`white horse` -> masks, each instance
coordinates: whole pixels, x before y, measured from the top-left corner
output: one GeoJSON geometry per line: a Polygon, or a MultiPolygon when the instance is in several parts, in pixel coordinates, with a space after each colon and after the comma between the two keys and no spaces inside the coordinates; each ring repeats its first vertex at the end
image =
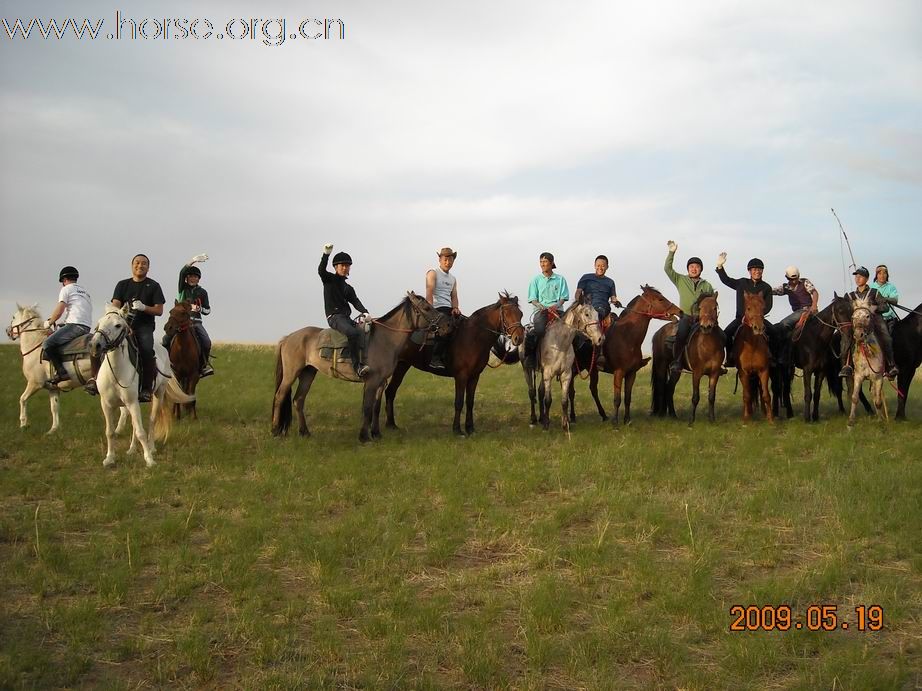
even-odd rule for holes
{"type": "MultiPolygon", "coordinates": [[[[571,385],[575,355],[573,343],[576,333],[582,333],[588,337],[594,347],[600,346],[604,338],[597,311],[587,302],[574,303],[556,320],[548,324],[540,345],[540,364],[542,379],[538,392],[538,397],[541,401],[540,410],[540,420],[545,430],[549,428],[550,421],[549,412],[552,401],[551,384],[555,377],[559,378],[562,391],[563,429],[569,433],[569,401],[568,394],[571,385]]],[[[534,392],[534,376],[526,369],[526,379],[529,385],[530,397],[534,392]]]]}
{"type": "Polygon", "coordinates": [[[104,358],[96,380],[106,426],[107,454],[103,462],[103,466],[111,466],[115,463],[114,440],[117,430],[114,424],[114,412],[120,407],[127,410],[131,418],[133,430],[132,440],[128,452],[133,453],[136,442],[140,442],[147,467],[155,465],[153,454],[155,448],[154,439],[162,441],[168,437],[171,423],[171,405],[178,403],[192,403],[196,397],[184,394],[173,376],[165,376],[161,367],[169,372],[169,360],[167,352],[160,342],[155,340],[154,347],[159,370],[155,381],[149,423],[152,435],[147,434],[144,429],[138,397],[139,373],[131,362],[128,337],[129,325],[127,319],[129,312],[128,304],[119,309],[109,304],[105,314],[96,325],[90,341],[91,354],[104,358]]]}
{"type": "Polygon", "coordinates": [[[856,411],[864,379],[871,381],[871,391],[879,420],[889,420],[883,390],[883,384],[885,369],[885,363],[882,350],[875,335],[872,318],[874,307],[866,300],[853,300],[852,329],[853,327],[852,360],[854,367],[852,394],[851,398],[852,402],[848,423],[849,428],[855,424],[856,411]]]}
{"type": "MultiPolygon", "coordinates": [[[[51,331],[42,327],[43,321],[37,305],[23,306],[17,304],[17,309],[5,331],[12,341],[20,340],[23,376],[26,380],[26,387],[20,398],[20,428],[28,427],[27,401],[38,391],[44,389],[49,390],[52,425],[46,434],[51,434],[60,429],[60,393],[80,387],[82,382],[92,377],[89,357],[79,358],[75,362],[67,361],[64,365],[71,379],[54,387],[46,384],[55,374],[50,362],[41,362],[41,346],[51,331]]],[[[127,416],[124,411],[118,422],[117,433],[122,430],[127,420],[127,416]]]]}

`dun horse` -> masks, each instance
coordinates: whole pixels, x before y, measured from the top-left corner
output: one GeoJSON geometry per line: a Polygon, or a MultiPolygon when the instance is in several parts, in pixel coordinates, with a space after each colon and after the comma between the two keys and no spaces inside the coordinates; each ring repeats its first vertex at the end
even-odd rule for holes
{"type": "Polygon", "coordinates": [[[497,337],[507,337],[515,347],[524,341],[524,330],[521,322],[522,316],[517,297],[500,294],[497,302],[477,310],[469,318],[463,318],[456,327],[448,347],[446,367],[442,369],[430,369],[429,364],[431,357],[431,346],[422,347],[409,341],[400,353],[398,362],[390,382],[385,390],[386,412],[386,427],[397,429],[394,413],[394,401],[398,390],[407,372],[412,367],[440,376],[453,377],[455,381],[455,412],[453,424],[453,432],[461,436],[474,433],[474,400],[479,378],[489,360],[491,349],[497,342],[497,337]],[[460,424],[461,412],[466,403],[465,427],[463,432],[460,424]]]}
{"type": "Polygon", "coordinates": [[[744,297],[744,312],[742,323],[737,332],[734,339],[733,351],[739,377],[743,386],[743,419],[745,423],[751,419],[754,405],[753,395],[757,395],[761,398],[762,412],[770,423],[774,421],[770,396],[770,366],[771,358],[763,314],[765,302],[762,295],[747,293],[744,297]]]}
{"type": "MultiPolygon", "coordinates": [[[[443,336],[451,331],[450,321],[422,298],[410,291],[405,299],[385,315],[373,321],[367,340],[367,362],[371,371],[364,381],[362,420],[359,439],[362,443],[381,437],[379,422],[381,398],[388,379],[394,372],[399,356],[414,333],[431,331],[443,336]]],[[[309,432],[304,414],[304,404],[313,381],[318,371],[332,377],[360,383],[349,364],[339,363],[340,370],[333,366],[334,361],[321,358],[320,344],[322,335],[329,330],[316,327],[305,327],[282,338],[276,349],[276,385],[272,411],[272,431],[274,435],[286,435],[292,420],[292,387],[297,380],[298,386],[294,394],[294,406],[298,412],[300,434],[307,436],[309,432]]]]}
{"type": "MultiPolygon", "coordinates": [[[[200,376],[201,366],[201,350],[195,334],[191,317],[191,303],[188,301],[176,302],[170,313],[164,328],[169,341],[169,362],[180,386],[185,393],[194,396],[200,376]]],[[[185,404],[187,412],[197,419],[196,403],[194,399],[191,403],[185,404]]],[[[183,404],[175,404],[174,409],[175,418],[180,419],[183,404]]]]}
{"type": "Polygon", "coordinates": [[[872,318],[874,308],[865,300],[853,300],[852,325],[853,333],[852,359],[854,370],[851,397],[851,407],[848,423],[849,428],[854,425],[859,396],[865,378],[871,382],[872,399],[876,409],[878,419],[887,421],[888,417],[883,391],[885,364],[882,350],[874,334],[872,318]]]}

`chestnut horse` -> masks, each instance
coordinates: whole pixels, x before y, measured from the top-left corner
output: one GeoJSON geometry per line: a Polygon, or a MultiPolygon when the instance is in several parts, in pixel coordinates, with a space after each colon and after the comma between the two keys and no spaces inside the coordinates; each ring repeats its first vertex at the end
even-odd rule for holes
{"type": "Polygon", "coordinates": [[[769,422],[774,422],[771,402],[770,369],[771,358],[763,314],[765,303],[762,294],[746,293],[744,297],[744,312],[742,322],[734,337],[733,352],[739,376],[743,386],[743,419],[745,423],[751,419],[753,410],[753,395],[760,395],[763,412],[769,422]]]}
{"type": "MultiPolygon", "coordinates": [[[[164,328],[169,339],[169,354],[170,364],[182,390],[189,395],[195,395],[197,384],[200,378],[201,364],[201,351],[193,328],[191,316],[191,303],[186,300],[181,302],[177,301],[171,310],[164,328]]],[[[184,405],[193,418],[197,419],[196,401],[186,404],[175,404],[173,412],[177,420],[181,418],[181,412],[184,405]]]]}
{"type": "Polygon", "coordinates": [[[590,369],[590,388],[601,418],[605,420],[606,416],[597,394],[599,369],[613,374],[613,410],[612,425],[618,427],[621,402],[623,389],[625,409],[623,422],[629,425],[632,389],[638,371],[648,363],[651,358],[642,356],[641,346],[648,330],[651,319],[670,320],[680,314],[681,310],[654,287],[645,284],[641,289],[642,293],[629,302],[618,319],[614,321],[606,332],[602,350],[604,361],[590,369]]]}
{"type": "Polygon", "coordinates": [[[394,412],[394,399],[407,372],[412,367],[440,376],[453,377],[455,381],[455,412],[452,431],[462,437],[474,433],[474,399],[480,375],[488,363],[491,349],[497,342],[498,335],[507,337],[515,347],[524,341],[524,329],[521,323],[522,313],[518,305],[518,298],[502,292],[497,302],[479,309],[459,322],[448,345],[446,367],[441,369],[430,369],[432,345],[421,346],[412,342],[407,342],[402,351],[390,382],[385,390],[386,428],[397,429],[394,412]],[[465,427],[463,431],[460,424],[461,412],[466,403],[465,427]]]}

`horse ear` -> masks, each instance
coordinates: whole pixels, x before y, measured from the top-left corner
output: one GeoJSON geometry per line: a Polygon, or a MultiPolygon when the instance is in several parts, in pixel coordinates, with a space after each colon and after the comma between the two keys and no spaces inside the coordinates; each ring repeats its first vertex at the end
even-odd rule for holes
{"type": "Polygon", "coordinates": [[[715,291],[713,294],[714,298],[716,299],[718,296],[718,291],[715,291]]]}
{"type": "Polygon", "coordinates": [[[38,302],[34,303],[33,303],[30,308],[31,310],[36,311],[38,310],[39,304],[38,302]]]}
{"type": "Polygon", "coordinates": [[[834,299],[838,299],[839,297],[836,291],[834,291],[834,299]]]}
{"type": "Polygon", "coordinates": [[[179,305],[180,303],[179,301],[174,299],[174,306],[179,305]]]}

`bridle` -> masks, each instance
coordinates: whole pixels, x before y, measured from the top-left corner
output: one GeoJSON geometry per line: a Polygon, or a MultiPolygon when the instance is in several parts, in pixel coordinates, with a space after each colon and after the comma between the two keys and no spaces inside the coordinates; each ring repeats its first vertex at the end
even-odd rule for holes
{"type": "MultiPolygon", "coordinates": [[[[110,339],[108,335],[103,331],[99,329],[99,324],[97,324],[93,331],[93,337],[98,335],[104,340],[105,344],[103,350],[105,354],[118,347],[124,342],[128,334],[129,328],[127,321],[120,315],[116,316],[124,323],[125,327],[114,339],[110,339]]],[[[109,314],[117,314],[113,312],[109,314]]]]}
{"type": "Polygon", "coordinates": [[[413,333],[420,330],[435,334],[439,330],[441,321],[446,316],[434,309],[436,316],[433,320],[415,301],[408,297],[407,300],[415,313],[425,321],[429,325],[423,329],[418,328],[414,329],[402,329],[394,327],[378,319],[373,319],[372,323],[393,331],[404,333],[413,333]]]}
{"type": "Polygon", "coordinates": [[[41,327],[35,328],[22,328],[39,318],[36,315],[16,324],[6,327],[7,336],[13,341],[17,340],[23,333],[42,331],[48,332],[48,330],[41,327]]]}
{"type": "Polygon", "coordinates": [[[504,310],[508,307],[515,307],[516,305],[510,302],[504,304],[500,304],[499,310],[500,318],[500,330],[497,331],[486,326],[480,327],[499,336],[505,336],[511,340],[514,344],[514,333],[520,329],[524,332],[524,328],[520,324],[522,323],[514,324],[510,327],[507,324],[506,318],[504,310]]]}
{"type": "MultiPolygon", "coordinates": [[[[634,308],[625,308],[625,310],[638,315],[666,321],[670,321],[672,316],[667,311],[659,312],[653,312],[652,309],[653,301],[645,295],[643,293],[638,297],[648,305],[647,311],[640,311],[634,308]]],[[[673,304],[672,307],[676,307],[673,304]]]]}

